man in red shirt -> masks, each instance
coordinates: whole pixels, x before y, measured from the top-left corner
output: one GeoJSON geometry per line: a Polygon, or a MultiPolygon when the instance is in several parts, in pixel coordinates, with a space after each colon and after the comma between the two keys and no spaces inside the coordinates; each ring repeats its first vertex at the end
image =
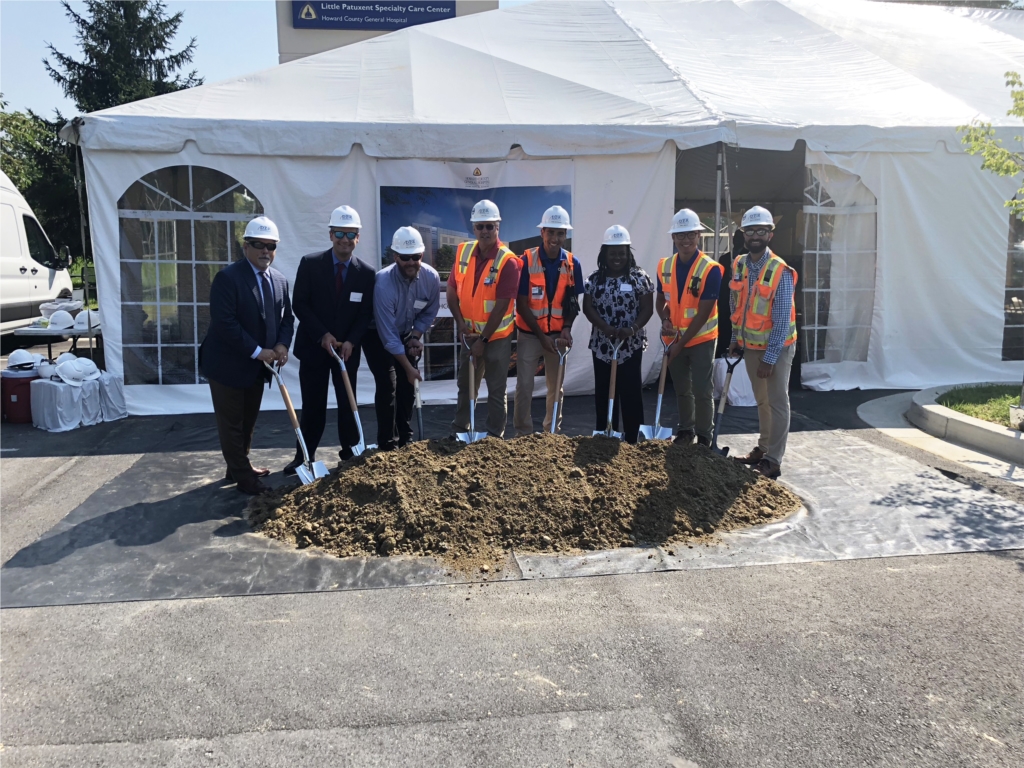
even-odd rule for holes
{"type": "Polygon", "coordinates": [[[458,371],[458,397],[455,418],[452,424],[452,433],[469,431],[470,421],[469,355],[473,354],[477,389],[482,378],[486,378],[488,394],[487,429],[490,436],[503,437],[507,420],[507,381],[510,364],[515,300],[519,286],[521,262],[499,239],[500,213],[497,206],[489,200],[482,200],[473,207],[471,217],[476,239],[460,244],[446,289],[448,305],[456,324],[461,350],[458,371]],[[467,351],[464,339],[470,345],[467,351]]]}

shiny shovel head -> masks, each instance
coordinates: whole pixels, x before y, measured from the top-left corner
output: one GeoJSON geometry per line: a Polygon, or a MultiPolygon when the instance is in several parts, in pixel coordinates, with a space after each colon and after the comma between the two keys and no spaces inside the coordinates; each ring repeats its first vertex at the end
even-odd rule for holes
{"type": "Polygon", "coordinates": [[[609,430],[596,430],[592,433],[594,437],[601,436],[608,437],[621,440],[623,436],[623,433],[609,430]]]}
{"type": "Polygon", "coordinates": [[[457,439],[467,444],[470,444],[482,440],[487,437],[487,433],[475,432],[464,432],[456,433],[457,439]]]}
{"type": "Polygon", "coordinates": [[[329,471],[323,462],[318,461],[311,464],[300,464],[296,469],[296,474],[304,485],[312,484],[316,480],[329,475],[329,471]]]}
{"type": "Polygon", "coordinates": [[[639,433],[645,440],[671,440],[674,435],[672,429],[668,427],[648,425],[641,425],[639,429],[639,433]]]}
{"type": "Polygon", "coordinates": [[[361,440],[357,445],[349,446],[354,456],[360,456],[364,452],[370,450],[375,450],[378,446],[375,444],[365,445],[361,440]]]}

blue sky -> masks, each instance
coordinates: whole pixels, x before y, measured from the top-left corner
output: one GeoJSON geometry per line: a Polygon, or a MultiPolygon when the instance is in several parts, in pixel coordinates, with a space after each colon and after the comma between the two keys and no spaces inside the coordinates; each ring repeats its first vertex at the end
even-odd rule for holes
{"type": "Polygon", "coordinates": [[[424,224],[467,233],[472,233],[469,217],[472,206],[481,199],[489,199],[498,205],[502,218],[500,233],[502,241],[507,242],[538,236],[540,231],[536,227],[545,209],[553,205],[561,205],[569,211],[571,218],[571,188],[567,186],[549,187],[510,187],[479,191],[460,190],[441,188],[410,188],[386,187],[381,189],[381,215],[382,243],[389,243],[391,234],[399,227],[412,224],[424,224]],[[396,200],[390,204],[386,202],[389,197],[396,200]]]}
{"type": "MultiPolygon", "coordinates": [[[[185,12],[174,50],[184,46],[191,37],[197,38],[197,51],[192,65],[208,84],[277,66],[278,60],[275,4],[272,0],[181,0],[166,3],[168,13],[185,12]]],[[[62,53],[80,56],[73,28],[58,0],[1,0],[0,5],[0,91],[11,109],[22,110],[30,108],[49,117],[56,107],[66,116],[75,114],[77,110],[47,74],[42,63],[47,54],[46,43],[51,43],[62,53]]],[[[521,4],[522,0],[502,0],[501,8],[521,4]]],[[[84,2],[71,2],[72,7],[81,14],[84,2]]]]}

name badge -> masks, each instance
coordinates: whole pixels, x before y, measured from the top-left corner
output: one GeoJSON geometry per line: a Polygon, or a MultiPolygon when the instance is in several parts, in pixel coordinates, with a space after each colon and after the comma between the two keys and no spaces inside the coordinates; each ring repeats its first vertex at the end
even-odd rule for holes
{"type": "Polygon", "coordinates": [[[544,291],[543,287],[537,286],[533,286],[531,290],[532,292],[532,297],[538,299],[543,298],[544,291]]]}
{"type": "Polygon", "coordinates": [[[632,284],[624,282],[620,284],[620,293],[633,293],[633,288],[632,284]]]}
{"type": "Polygon", "coordinates": [[[350,301],[355,302],[361,302],[364,295],[360,292],[351,292],[350,295],[350,301]]]}
{"type": "Polygon", "coordinates": [[[667,302],[671,302],[671,296],[670,292],[664,292],[664,300],[667,302]]]}
{"type": "Polygon", "coordinates": [[[484,285],[487,286],[493,285],[495,283],[495,279],[494,278],[488,277],[489,278],[485,278],[484,285]]]}
{"type": "Polygon", "coordinates": [[[414,310],[420,310],[424,309],[427,305],[427,301],[423,300],[414,300],[414,310]]]}

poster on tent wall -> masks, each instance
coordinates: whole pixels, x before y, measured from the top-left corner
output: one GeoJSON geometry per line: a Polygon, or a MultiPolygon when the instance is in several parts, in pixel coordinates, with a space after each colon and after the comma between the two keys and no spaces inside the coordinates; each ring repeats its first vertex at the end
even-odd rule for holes
{"type": "MultiPolygon", "coordinates": [[[[389,247],[392,234],[401,226],[412,226],[422,234],[425,246],[424,261],[437,269],[442,279],[441,308],[437,319],[426,340],[423,362],[425,381],[454,381],[457,375],[458,351],[454,321],[447,306],[444,286],[453,268],[456,249],[461,243],[474,239],[470,216],[472,207],[480,200],[489,199],[497,205],[501,214],[500,241],[518,255],[541,244],[538,225],[543,212],[552,205],[560,205],[572,214],[574,166],[572,160],[530,161],[505,161],[481,164],[414,160],[380,160],[377,167],[379,231],[381,235],[381,265],[390,263],[389,247]]],[[[509,376],[516,376],[515,340],[509,376]]],[[[565,248],[571,250],[571,240],[567,240],[565,248]]]]}

